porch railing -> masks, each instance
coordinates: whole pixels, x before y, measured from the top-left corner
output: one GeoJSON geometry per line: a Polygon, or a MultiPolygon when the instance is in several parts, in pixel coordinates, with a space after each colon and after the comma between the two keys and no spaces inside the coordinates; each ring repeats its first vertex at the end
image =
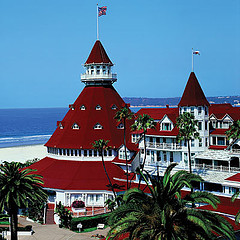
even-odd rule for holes
{"type": "Polygon", "coordinates": [[[175,143],[161,143],[147,142],[146,145],[147,147],[152,148],[164,150],[164,149],[169,150],[181,150],[182,148],[183,147],[179,144],[175,143]]]}

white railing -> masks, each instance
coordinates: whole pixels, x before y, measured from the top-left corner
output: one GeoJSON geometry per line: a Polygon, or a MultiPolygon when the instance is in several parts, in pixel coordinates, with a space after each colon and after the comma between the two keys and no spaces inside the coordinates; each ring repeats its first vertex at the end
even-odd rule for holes
{"type": "Polygon", "coordinates": [[[236,154],[240,154],[240,149],[233,149],[232,148],[231,153],[236,154]]]}
{"type": "Polygon", "coordinates": [[[95,207],[97,208],[92,207],[92,209],[88,208],[88,211],[86,208],[82,209],[85,211],[72,211],[73,215],[73,217],[79,217],[88,216],[92,216],[100,214],[103,214],[111,211],[106,207],[99,208],[95,207]]]}
{"type": "Polygon", "coordinates": [[[147,142],[146,145],[147,147],[152,148],[164,150],[164,149],[169,150],[181,150],[182,148],[182,146],[176,143],[159,143],[147,142]]]}
{"type": "Polygon", "coordinates": [[[235,167],[221,166],[223,165],[217,166],[202,164],[194,164],[194,166],[193,167],[197,169],[208,170],[216,171],[225,172],[236,172],[240,171],[240,168],[235,167]]]}
{"type": "Polygon", "coordinates": [[[112,80],[117,79],[117,74],[111,74],[113,73],[109,74],[88,74],[84,73],[86,74],[81,74],[81,80],[89,80],[93,79],[91,80],[98,79],[110,79],[112,80]]]}

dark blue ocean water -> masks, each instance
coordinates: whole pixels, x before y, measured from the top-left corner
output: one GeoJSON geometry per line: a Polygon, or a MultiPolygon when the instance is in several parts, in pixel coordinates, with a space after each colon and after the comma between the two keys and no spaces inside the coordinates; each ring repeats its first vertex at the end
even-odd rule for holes
{"type": "Polygon", "coordinates": [[[41,144],[45,143],[49,138],[56,128],[56,122],[62,120],[64,116],[68,110],[67,108],[39,108],[35,109],[0,109],[0,147],[7,147],[25,145],[41,144]]]}

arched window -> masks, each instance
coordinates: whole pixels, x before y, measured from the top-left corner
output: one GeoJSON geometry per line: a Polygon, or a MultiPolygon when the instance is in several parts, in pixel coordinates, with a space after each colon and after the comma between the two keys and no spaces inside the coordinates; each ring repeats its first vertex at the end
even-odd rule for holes
{"type": "Polygon", "coordinates": [[[72,126],[72,129],[80,129],[79,125],[76,123],[75,122],[72,126]]]}
{"type": "Polygon", "coordinates": [[[103,129],[102,125],[98,123],[94,126],[94,129],[103,129]]]}
{"type": "Polygon", "coordinates": [[[81,105],[80,110],[85,110],[87,108],[83,105],[81,105]]]}
{"type": "Polygon", "coordinates": [[[117,108],[117,107],[114,103],[111,108],[112,110],[116,110],[117,108]]]}
{"type": "Polygon", "coordinates": [[[123,123],[120,123],[117,127],[117,129],[124,129],[124,127],[123,123]]]}
{"type": "Polygon", "coordinates": [[[103,108],[99,105],[100,104],[96,105],[95,109],[97,110],[101,110],[103,108]]]}

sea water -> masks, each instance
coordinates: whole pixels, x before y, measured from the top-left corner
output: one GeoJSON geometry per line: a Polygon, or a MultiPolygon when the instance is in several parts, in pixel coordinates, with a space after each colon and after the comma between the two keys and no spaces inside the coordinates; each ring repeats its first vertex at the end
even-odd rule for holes
{"type": "Polygon", "coordinates": [[[35,109],[0,109],[0,147],[7,147],[27,145],[42,144],[46,143],[56,128],[57,121],[61,121],[69,109],[64,108],[37,108],[35,109]]]}

